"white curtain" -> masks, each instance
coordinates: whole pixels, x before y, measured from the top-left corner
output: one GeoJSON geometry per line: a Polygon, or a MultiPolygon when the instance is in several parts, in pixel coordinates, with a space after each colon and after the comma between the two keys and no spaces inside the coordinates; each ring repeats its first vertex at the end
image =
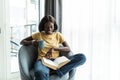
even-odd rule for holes
{"type": "Polygon", "coordinates": [[[76,80],[120,80],[120,75],[119,77],[120,71],[120,27],[120,0],[63,0],[63,20],[62,33],[63,33],[71,48],[74,53],[74,54],[79,53],[83,53],[86,55],[87,59],[86,63],[83,65],[77,68],[77,73],[75,79],[76,80]]]}

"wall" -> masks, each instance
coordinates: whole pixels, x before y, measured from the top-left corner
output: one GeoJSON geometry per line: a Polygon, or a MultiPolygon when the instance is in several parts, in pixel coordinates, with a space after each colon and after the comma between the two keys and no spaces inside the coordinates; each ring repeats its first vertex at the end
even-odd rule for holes
{"type": "Polygon", "coordinates": [[[16,78],[18,79],[14,79],[16,80],[19,79],[20,76],[15,74],[11,74],[10,69],[11,69],[10,66],[10,34],[9,21],[10,23],[9,18],[9,0],[0,0],[0,31],[1,29],[0,34],[0,80],[10,80],[16,78]]]}
{"type": "Polygon", "coordinates": [[[5,41],[6,37],[6,32],[5,34],[6,30],[7,22],[6,24],[7,20],[7,14],[5,13],[7,13],[6,9],[7,5],[6,7],[7,2],[6,4],[7,1],[5,0],[0,0],[0,26],[1,30],[0,37],[0,80],[6,80],[7,78],[7,60],[6,55],[7,57],[6,51],[7,53],[6,44],[6,39],[5,41]]]}

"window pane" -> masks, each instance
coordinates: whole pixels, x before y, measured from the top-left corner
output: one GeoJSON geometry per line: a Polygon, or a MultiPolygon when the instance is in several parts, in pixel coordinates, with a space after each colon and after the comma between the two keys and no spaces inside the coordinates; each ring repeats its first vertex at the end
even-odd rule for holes
{"type": "Polygon", "coordinates": [[[11,34],[9,35],[11,35],[10,39],[11,47],[11,53],[10,51],[11,57],[11,73],[19,71],[18,60],[18,51],[21,46],[20,43],[21,40],[26,37],[31,35],[33,33],[37,31],[37,27],[39,18],[38,15],[39,17],[38,4],[39,6],[38,0],[10,0],[10,28],[11,32],[10,30],[11,34]]]}

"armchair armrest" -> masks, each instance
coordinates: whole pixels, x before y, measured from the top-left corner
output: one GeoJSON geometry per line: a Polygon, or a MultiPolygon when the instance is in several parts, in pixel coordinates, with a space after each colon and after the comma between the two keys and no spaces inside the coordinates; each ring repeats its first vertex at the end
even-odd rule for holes
{"type": "Polygon", "coordinates": [[[18,57],[19,61],[19,65],[21,76],[21,80],[32,80],[30,75],[30,71],[28,71],[32,68],[35,61],[37,57],[37,49],[31,45],[29,46],[22,46],[19,51],[18,57]]]}

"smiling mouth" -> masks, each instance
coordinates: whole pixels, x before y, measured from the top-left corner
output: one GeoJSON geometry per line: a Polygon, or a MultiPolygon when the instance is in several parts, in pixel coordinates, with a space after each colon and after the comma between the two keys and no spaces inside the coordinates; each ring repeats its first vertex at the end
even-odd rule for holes
{"type": "Polygon", "coordinates": [[[48,34],[54,33],[50,30],[45,32],[47,33],[48,34]]]}

